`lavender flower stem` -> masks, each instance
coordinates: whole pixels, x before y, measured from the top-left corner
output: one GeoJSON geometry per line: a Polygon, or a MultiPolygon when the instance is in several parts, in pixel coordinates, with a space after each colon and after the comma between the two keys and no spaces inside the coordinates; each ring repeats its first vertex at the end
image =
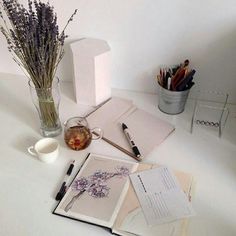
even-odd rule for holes
{"type": "Polygon", "coordinates": [[[68,212],[73,206],[75,202],[85,191],[86,190],[79,192],[78,194],[74,196],[71,200],[66,206],[64,210],[66,212],[68,212]]]}

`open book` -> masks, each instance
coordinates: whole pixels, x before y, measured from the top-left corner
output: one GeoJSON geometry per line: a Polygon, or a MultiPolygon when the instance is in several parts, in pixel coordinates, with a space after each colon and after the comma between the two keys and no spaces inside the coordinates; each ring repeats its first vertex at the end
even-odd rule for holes
{"type": "MultiPolygon", "coordinates": [[[[153,165],[117,159],[117,158],[108,157],[95,154],[89,154],[71,184],[68,190],[53,212],[54,214],[97,225],[108,228],[114,233],[125,236],[134,235],[157,236],[179,236],[183,235],[184,230],[186,223],[186,219],[160,225],[156,225],[151,227],[145,221],[139,202],[132,186],[129,180],[129,175],[135,172],[149,169],[154,167],[153,165]]],[[[180,172],[174,172],[182,188],[188,197],[190,196],[192,177],[188,174],[180,172]]]]}
{"type": "Polygon", "coordinates": [[[169,123],[160,119],[157,117],[147,112],[136,107],[131,100],[128,100],[116,97],[113,97],[105,103],[96,110],[88,115],[86,117],[91,128],[98,127],[103,130],[103,140],[114,146],[120,150],[133,157],[135,157],[122,129],[122,123],[125,123],[128,127],[131,134],[142,156],[142,157],[146,157],[153,149],[166,139],[171,132],[174,131],[174,127],[169,123]]]}

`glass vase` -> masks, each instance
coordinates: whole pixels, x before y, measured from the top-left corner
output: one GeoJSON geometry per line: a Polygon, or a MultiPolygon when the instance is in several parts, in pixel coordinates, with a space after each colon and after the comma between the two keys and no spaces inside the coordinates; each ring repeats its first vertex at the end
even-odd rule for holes
{"type": "Polygon", "coordinates": [[[40,133],[45,137],[54,137],[60,135],[62,131],[62,128],[61,123],[59,117],[60,92],[59,79],[59,78],[55,78],[53,81],[52,86],[49,88],[35,88],[34,84],[30,80],[29,82],[29,86],[32,99],[33,102],[38,112],[39,117],[40,121],[40,133]]]}

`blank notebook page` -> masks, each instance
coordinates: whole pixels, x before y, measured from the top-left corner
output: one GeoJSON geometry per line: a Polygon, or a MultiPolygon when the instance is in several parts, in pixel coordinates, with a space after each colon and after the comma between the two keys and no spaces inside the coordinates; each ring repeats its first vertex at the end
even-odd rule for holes
{"type": "Polygon", "coordinates": [[[143,157],[147,156],[150,152],[164,140],[174,129],[172,125],[145,111],[137,108],[132,101],[116,97],[113,98],[87,117],[88,122],[91,128],[98,127],[102,129],[104,134],[102,135],[109,140],[123,148],[132,153],[132,150],[123,132],[121,124],[124,123],[128,126],[131,135],[134,141],[138,147],[143,157]]]}

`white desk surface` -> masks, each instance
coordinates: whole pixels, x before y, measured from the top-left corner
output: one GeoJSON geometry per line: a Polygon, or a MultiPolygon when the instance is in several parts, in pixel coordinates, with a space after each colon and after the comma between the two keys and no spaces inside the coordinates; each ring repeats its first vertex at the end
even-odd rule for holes
{"type": "MultiPolygon", "coordinates": [[[[56,216],[51,213],[57,203],[54,199],[66,171],[71,160],[76,159],[76,169],[89,151],[96,153],[131,159],[102,140],[94,142],[85,151],[73,151],[67,148],[63,140],[63,135],[57,137],[61,145],[59,158],[52,164],[45,164],[30,156],[27,152],[27,148],[40,138],[38,116],[31,100],[26,80],[16,76],[0,75],[0,82],[0,187],[0,236],[41,236],[90,235],[103,236],[111,234],[103,228],[56,216]]],[[[174,124],[176,128],[175,132],[151,153],[145,160],[148,161],[167,165],[172,168],[192,173],[196,182],[193,206],[197,215],[190,220],[188,231],[188,236],[236,236],[236,106],[230,106],[230,115],[221,139],[215,135],[199,128],[195,129],[193,135],[189,132],[192,109],[192,100],[188,101],[184,113],[172,116],[161,113],[157,107],[157,95],[118,90],[113,90],[113,95],[132,99],[137,106],[149,112],[174,124]]],[[[68,82],[62,82],[62,97],[60,109],[61,122],[64,122],[67,118],[78,115],[83,115],[89,108],[77,105],[74,101],[72,84],[68,82]]]]}

